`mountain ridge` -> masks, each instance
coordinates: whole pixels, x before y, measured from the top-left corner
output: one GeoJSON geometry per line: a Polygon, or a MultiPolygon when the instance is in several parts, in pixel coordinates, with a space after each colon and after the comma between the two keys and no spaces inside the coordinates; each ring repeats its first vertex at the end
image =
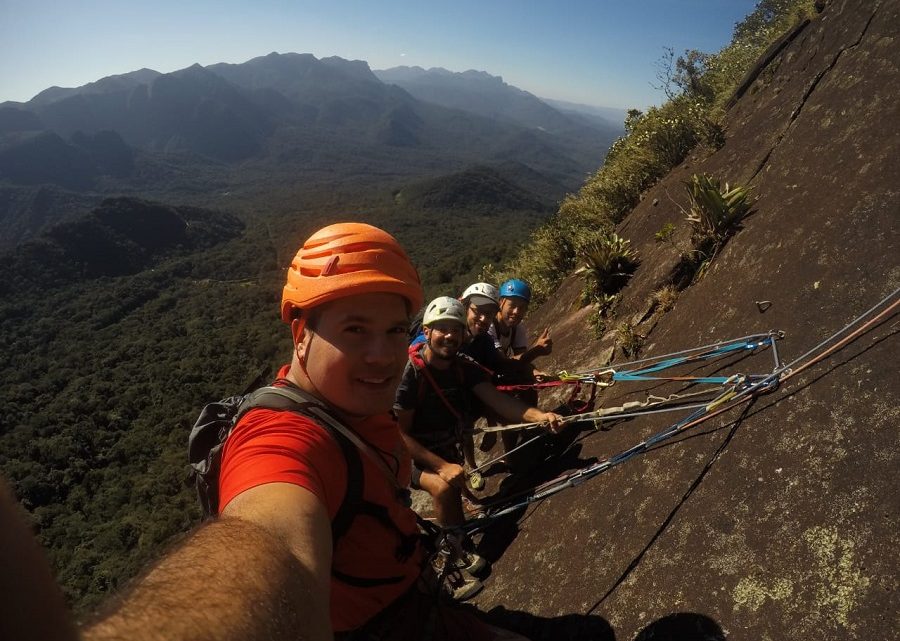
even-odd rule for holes
{"type": "Polygon", "coordinates": [[[604,127],[590,126],[588,130],[584,130],[584,124],[574,121],[535,95],[508,84],[499,76],[494,76],[484,71],[472,70],[453,72],[440,67],[434,67],[426,70],[420,67],[408,67],[401,66],[383,70],[377,70],[373,73],[384,82],[395,84],[403,88],[419,99],[492,117],[501,117],[526,126],[578,135],[593,130],[595,135],[610,134],[615,125],[608,124],[604,127]]]}
{"type": "Polygon", "coordinates": [[[35,95],[32,99],[23,104],[33,103],[38,104],[47,104],[81,93],[101,93],[117,89],[129,88],[142,84],[148,84],[162,73],[148,68],[143,68],[135,71],[107,76],[96,81],[72,88],[66,88],[54,86],[44,90],[35,95]]]}
{"type": "Polygon", "coordinates": [[[21,294],[27,288],[51,289],[70,286],[79,280],[132,275],[178,252],[189,253],[208,248],[238,236],[245,226],[234,216],[193,207],[172,207],[131,198],[108,198],[89,213],[54,226],[46,232],[19,246],[12,252],[0,255],[0,269],[5,275],[0,290],[6,296],[21,294]]]}
{"type": "MultiPolygon", "coordinates": [[[[319,59],[310,54],[271,53],[237,64],[194,65],[165,75],[148,69],[109,77],[79,88],[47,91],[29,103],[0,105],[0,151],[6,160],[0,166],[0,178],[9,190],[27,189],[36,184],[57,185],[73,191],[69,203],[82,198],[95,202],[122,192],[177,204],[194,203],[216,183],[219,193],[244,194],[291,190],[302,183],[325,192],[354,181],[370,182],[379,175],[414,179],[454,172],[472,164],[520,162],[544,176],[540,184],[559,184],[570,190],[576,188],[585,172],[598,162],[612,138],[580,137],[576,145],[571,135],[557,135],[543,129],[418,100],[402,88],[381,82],[364,61],[350,61],[335,57],[319,59]],[[109,173],[110,163],[94,163],[88,172],[73,159],[71,178],[51,170],[63,159],[83,154],[72,136],[95,136],[101,131],[114,131],[130,149],[131,162],[109,173]],[[24,136],[44,131],[57,136],[40,157],[41,147],[24,136]],[[26,177],[19,168],[31,167],[26,177]]],[[[1,228],[0,247],[14,245],[20,238],[39,231],[47,218],[34,212],[38,224],[30,224],[27,196],[7,200],[16,208],[0,210],[0,218],[17,221],[1,228]]],[[[258,208],[260,203],[247,197],[239,204],[243,209],[258,208]]]]}

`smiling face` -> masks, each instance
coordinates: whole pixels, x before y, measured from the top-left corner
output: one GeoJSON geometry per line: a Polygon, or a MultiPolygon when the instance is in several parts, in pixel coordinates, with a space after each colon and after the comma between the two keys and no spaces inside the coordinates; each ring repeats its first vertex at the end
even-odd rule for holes
{"type": "Polygon", "coordinates": [[[500,299],[500,306],[498,318],[502,323],[508,327],[513,327],[522,322],[528,310],[529,303],[523,298],[515,296],[505,297],[500,299]]]}
{"type": "Polygon", "coordinates": [[[392,407],[397,386],[407,359],[407,341],[408,315],[405,300],[396,294],[374,293],[343,298],[327,303],[316,309],[314,329],[305,329],[295,352],[291,370],[292,378],[302,387],[321,397],[340,412],[356,417],[373,415],[389,411],[392,407]]]}
{"type": "Polygon", "coordinates": [[[448,319],[443,319],[434,322],[423,329],[431,356],[439,359],[448,360],[456,355],[463,341],[464,329],[459,322],[448,319]]]}
{"type": "Polygon", "coordinates": [[[485,333],[489,330],[492,320],[496,315],[499,307],[493,303],[486,303],[478,305],[469,302],[467,308],[467,324],[469,332],[472,336],[476,336],[485,333]]]}

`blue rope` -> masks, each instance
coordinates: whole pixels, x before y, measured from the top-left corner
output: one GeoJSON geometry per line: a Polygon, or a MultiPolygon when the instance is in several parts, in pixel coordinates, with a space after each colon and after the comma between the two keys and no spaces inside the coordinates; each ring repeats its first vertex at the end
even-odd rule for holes
{"type": "MultiPolygon", "coordinates": [[[[714,404],[714,402],[702,406],[643,441],[604,460],[587,467],[551,486],[521,501],[501,507],[485,517],[471,521],[461,527],[470,534],[483,529],[492,522],[519,508],[548,497],[567,487],[572,487],[588,480],[614,466],[622,463],[646,451],[653,446],[670,438],[680,431],[682,427],[704,416],[714,404]]],[[[737,387],[738,393],[736,398],[757,392],[769,391],[773,381],[777,381],[778,374],[774,373],[769,375],[754,377],[754,382],[745,382],[737,387]]]]}
{"type": "MultiPolygon", "coordinates": [[[[671,380],[670,378],[664,377],[645,376],[626,372],[621,373],[616,373],[612,376],[614,381],[643,381],[666,380],[671,380]]],[[[731,377],[719,376],[717,377],[696,377],[684,382],[699,383],[723,384],[729,381],[731,377]]]]}
{"type": "MultiPolygon", "coordinates": [[[[477,519],[461,526],[462,530],[471,533],[482,530],[497,519],[521,507],[548,497],[567,487],[574,487],[625,461],[647,451],[651,447],[668,439],[679,432],[684,426],[704,416],[715,406],[715,402],[703,405],[641,442],[604,460],[587,467],[571,475],[523,500],[500,507],[484,518],[477,519]]],[[[668,359],[638,370],[614,373],[613,380],[668,380],[662,377],[650,377],[643,374],[662,370],[691,361],[709,360],[739,350],[753,350],[763,346],[774,346],[775,338],[770,335],[758,340],[748,340],[740,339],[736,342],[720,346],[707,352],[668,359]]],[[[741,382],[734,389],[737,398],[756,393],[766,392],[776,388],[779,375],[777,371],[771,374],[743,376],[741,382]]],[[[721,384],[734,381],[734,377],[698,377],[690,382],[705,382],[721,384]]]]}
{"type": "MultiPolygon", "coordinates": [[[[703,354],[667,359],[651,366],[630,371],[614,372],[612,379],[616,381],[638,381],[669,380],[664,377],[645,376],[648,374],[665,370],[691,361],[708,360],[741,350],[747,350],[751,351],[763,346],[774,345],[774,340],[771,336],[759,341],[741,341],[720,347],[703,354]]],[[[732,377],[699,377],[691,380],[697,383],[726,384],[732,377]]]]}
{"type": "MultiPolygon", "coordinates": [[[[683,360],[675,359],[669,359],[675,364],[699,359],[705,355],[712,354],[720,348],[728,348],[733,345],[743,346],[752,343],[757,345],[774,344],[774,338],[777,334],[780,338],[781,333],[770,332],[766,334],[755,334],[677,352],[621,363],[620,367],[632,366],[649,362],[658,362],[658,358],[681,356],[683,360]]],[[[594,369],[570,374],[574,377],[579,377],[588,381],[598,373],[605,371],[607,369],[594,369]]],[[[634,371],[642,371],[647,368],[642,367],[634,371]]]]}

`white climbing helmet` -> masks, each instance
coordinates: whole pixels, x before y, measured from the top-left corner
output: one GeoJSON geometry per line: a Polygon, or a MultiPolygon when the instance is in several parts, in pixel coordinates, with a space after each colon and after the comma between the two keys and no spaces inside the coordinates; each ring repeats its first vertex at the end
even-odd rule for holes
{"type": "Polygon", "coordinates": [[[492,303],[499,306],[499,294],[496,287],[488,283],[480,282],[468,287],[462,294],[461,299],[477,306],[484,305],[492,303]]]}
{"type": "Polygon", "coordinates": [[[442,320],[452,320],[457,322],[465,327],[466,323],[466,312],[464,307],[460,301],[451,297],[443,296],[431,301],[426,308],[423,318],[422,326],[429,326],[433,323],[442,320]]]}

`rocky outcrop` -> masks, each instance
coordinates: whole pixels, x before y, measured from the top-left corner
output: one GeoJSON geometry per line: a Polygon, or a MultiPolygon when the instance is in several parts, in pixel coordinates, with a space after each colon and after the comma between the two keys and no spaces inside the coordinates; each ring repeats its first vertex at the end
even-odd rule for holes
{"type": "MultiPolygon", "coordinates": [[[[894,637],[900,624],[897,593],[900,393],[898,319],[896,314],[855,342],[744,408],[713,419],[588,482],[529,509],[493,552],[498,557],[478,605],[534,638],[649,639],[878,639],[894,637]]],[[[728,112],[725,144],[719,150],[696,153],[651,190],[617,230],[638,250],[642,264],[620,298],[614,322],[628,321],[645,337],[641,355],[659,354],[771,329],[787,332],[778,349],[786,361],[796,358],[900,286],[900,103],[900,49],[897,45],[900,0],[832,3],[777,47],[728,112]],[[657,313],[650,301],[653,292],[672,280],[690,234],[679,207],[688,204],[681,181],[700,171],[753,188],[758,204],[700,279],[682,290],[672,311],[657,313]],[[653,236],[668,222],[678,227],[670,243],[658,243],[653,236]]],[[[573,276],[531,320],[532,327],[554,326],[554,356],[541,363],[545,369],[597,367],[614,354],[613,363],[624,360],[611,335],[596,340],[586,320],[592,309],[578,309],[579,282],[573,276]]],[[[581,459],[614,454],[663,428],[669,419],[649,416],[583,435],[581,459]]],[[[650,388],[615,384],[600,400],[605,406],[643,397],[650,388]]],[[[771,353],[729,364],[729,371],[771,372],[771,353]]]]}

